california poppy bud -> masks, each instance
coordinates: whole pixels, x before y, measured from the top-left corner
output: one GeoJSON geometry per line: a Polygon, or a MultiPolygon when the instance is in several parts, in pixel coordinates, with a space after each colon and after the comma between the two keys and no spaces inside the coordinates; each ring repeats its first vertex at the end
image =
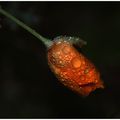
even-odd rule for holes
{"type": "Polygon", "coordinates": [[[100,78],[100,74],[99,73],[95,67],[91,62],[90,60],[89,60],[82,54],[77,51],[72,44],[67,38],[68,37],[59,37],[61,38],[57,38],[51,47],[49,48],[48,53],[48,63],[51,69],[55,74],[57,78],[58,78],[60,82],[73,91],[78,93],[80,95],[85,96],[89,95],[89,93],[93,91],[97,88],[104,88],[103,83],[100,78]]]}

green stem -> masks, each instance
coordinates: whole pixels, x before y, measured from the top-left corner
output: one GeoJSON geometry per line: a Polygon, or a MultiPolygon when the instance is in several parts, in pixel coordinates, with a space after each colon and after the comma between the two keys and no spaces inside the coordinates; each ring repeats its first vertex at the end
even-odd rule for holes
{"type": "Polygon", "coordinates": [[[7,12],[0,7],[0,13],[14,21],[14,22],[29,32],[37,38],[44,43],[46,47],[48,47],[52,45],[52,41],[42,36],[33,29],[29,27],[25,24],[19,20],[18,19],[7,12]]]}

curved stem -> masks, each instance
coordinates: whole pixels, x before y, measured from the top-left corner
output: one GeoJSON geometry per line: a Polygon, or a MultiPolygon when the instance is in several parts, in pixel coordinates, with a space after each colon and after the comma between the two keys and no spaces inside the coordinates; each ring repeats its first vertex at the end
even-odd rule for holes
{"type": "Polygon", "coordinates": [[[52,45],[53,42],[49,39],[46,38],[42,36],[33,29],[28,26],[19,20],[18,19],[7,12],[0,7],[0,13],[14,21],[14,22],[29,32],[37,38],[44,43],[46,47],[50,47],[48,46],[52,45]]]}

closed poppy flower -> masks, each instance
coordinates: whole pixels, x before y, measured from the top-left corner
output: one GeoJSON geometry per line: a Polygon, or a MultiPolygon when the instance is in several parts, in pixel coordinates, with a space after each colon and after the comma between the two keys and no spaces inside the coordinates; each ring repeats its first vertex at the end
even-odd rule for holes
{"type": "Polygon", "coordinates": [[[80,95],[85,96],[89,95],[89,93],[93,91],[97,88],[104,88],[103,83],[100,78],[100,74],[99,73],[91,61],[86,58],[83,54],[78,52],[71,43],[68,39],[68,37],[60,37],[56,39],[53,45],[49,48],[48,53],[48,63],[51,69],[55,74],[56,76],[62,84],[80,95]]]}

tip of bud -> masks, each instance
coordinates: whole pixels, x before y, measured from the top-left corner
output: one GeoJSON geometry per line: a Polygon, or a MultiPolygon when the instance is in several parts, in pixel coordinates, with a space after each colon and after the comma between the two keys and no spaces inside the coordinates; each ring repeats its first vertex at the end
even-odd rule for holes
{"type": "Polygon", "coordinates": [[[64,36],[59,36],[55,38],[54,41],[56,42],[60,40],[60,39],[63,40],[67,41],[72,44],[74,44],[80,47],[84,46],[82,45],[87,45],[87,42],[82,39],[78,37],[64,36]]]}

